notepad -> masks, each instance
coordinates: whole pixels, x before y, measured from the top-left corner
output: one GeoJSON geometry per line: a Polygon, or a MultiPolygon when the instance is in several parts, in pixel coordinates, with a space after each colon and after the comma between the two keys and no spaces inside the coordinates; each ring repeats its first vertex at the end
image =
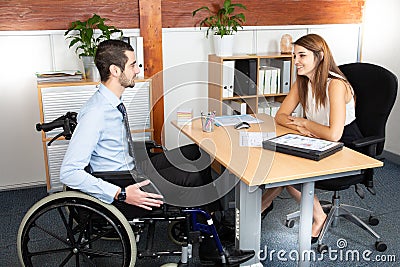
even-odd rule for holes
{"type": "Polygon", "coordinates": [[[318,161],[335,153],[343,149],[343,143],[339,142],[334,142],[316,138],[304,136],[297,134],[286,134],[267,140],[263,141],[263,148],[266,149],[288,154],[318,161]]]}

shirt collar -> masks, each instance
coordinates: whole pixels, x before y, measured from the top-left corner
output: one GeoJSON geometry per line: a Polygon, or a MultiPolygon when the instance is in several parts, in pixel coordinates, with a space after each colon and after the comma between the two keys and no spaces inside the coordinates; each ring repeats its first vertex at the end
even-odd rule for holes
{"type": "Polygon", "coordinates": [[[99,91],[109,102],[113,107],[117,107],[120,103],[122,103],[121,99],[120,99],[111,91],[107,88],[104,84],[100,83],[99,91]]]}

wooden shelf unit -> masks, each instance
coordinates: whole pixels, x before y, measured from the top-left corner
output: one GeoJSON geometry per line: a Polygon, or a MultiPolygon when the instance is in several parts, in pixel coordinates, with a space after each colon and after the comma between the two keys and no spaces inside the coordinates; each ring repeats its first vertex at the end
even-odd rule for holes
{"type": "Polygon", "coordinates": [[[290,61],[290,71],[289,88],[293,81],[293,69],[294,65],[292,56],[291,54],[271,53],[266,53],[264,54],[256,54],[236,55],[224,57],[219,57],[214,54],[208,55],[208,77],[209,81],[208,88],[208,94],[209,100],[208,104],[209,110],[215,110],[217,115],[224,115],[224,102],[229,102],[229,100],[234,100],[245,101],[247,105],[247,113],[251,114],[258,113],[258,105],[262,98],[270,99],[274,99],[274,101],[282,102],[287,94],[279,92],[272,94],[261,94],[258,89],[259,72],[260,66],[269,59],[287,60],[290,61]],[[245,95],[234,94],[233,96],[225,97],[223,95],[224,86],[223,83],[224,80],[223,75],[223,65],[225,61],[235,61],[238,60],[256,60],[256,69],[257,73],[255,74],[256,78],[255,84],[256,84],[255,94],[245,95]]]}

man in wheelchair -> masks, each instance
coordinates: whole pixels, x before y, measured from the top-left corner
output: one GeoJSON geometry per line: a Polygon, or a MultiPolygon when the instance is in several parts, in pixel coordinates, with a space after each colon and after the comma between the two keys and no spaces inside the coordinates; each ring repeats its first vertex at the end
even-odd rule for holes
{"type": "MultiPolygon", "coordinates": [[[[188,145],[150,157],[147,165],[141,165],[135,155],[131,141],[126,112],[121,100],[122,94],[127,87],[131,87],[135,85],[134,79],[139,72],[137,65],[133,48],[127,43],[117,40],[107,40],[100,44],[96,53],[95,62],[101,77],[100,87],[81,109],[78,116],[78,123],[71,139],[61,167],[60,176],[61,181],[70,188],[89,194],[106,203],[112,203],[128,218],[140,217],[160,208],[163,204],[163,196],[155,192],[147,192],[142,189],[151,184],[149,180],[136,181],[131,177],[108,177],[101,172],[118,171],[129,171],[134,176],[144,170],[148,178],[153,174],[164,179],[164,184],[173,184],[178,190],[175,195],[183,194],[190,188],[203,186],[212,183],[210,164],[205,164],[203,160],[207,153],[202,153],[196,145],[188,145]],[[174,153],[184,160],[182,165],[168,156],[174,153]]],[[[212,237],[207,234],[200,244],[199,254],[201,263],[215,265],[222,260],[212,237]]],[[[231,250],[226,253],[228,263],[237,264],[247,261],[254,256],[254,251],[231,250]]],[[[219,201],[214,201],[210,203],[203,203],[202,208],[211,213],[219,209],[219,201]]],[[[229,239],[234,239],[233,231],[229,239]]],[[[217,194],[212,191],[207,194],[217,194]]],[[[215,223],[220,223],[213,218],[215,223]]],[[[213,195],[214,200],[218,199],[213,195]]]]}

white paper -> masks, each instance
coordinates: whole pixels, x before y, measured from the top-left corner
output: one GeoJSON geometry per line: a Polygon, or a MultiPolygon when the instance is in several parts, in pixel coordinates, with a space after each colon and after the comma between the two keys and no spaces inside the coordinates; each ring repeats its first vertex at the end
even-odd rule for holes
{"type": "Polygon", "coordinates": [[[275,137],[276,137],[276,133],[274,132],[240,132],[239,143],[240,146],[253,147],[262,147],[262,141],[275,137]]]}

